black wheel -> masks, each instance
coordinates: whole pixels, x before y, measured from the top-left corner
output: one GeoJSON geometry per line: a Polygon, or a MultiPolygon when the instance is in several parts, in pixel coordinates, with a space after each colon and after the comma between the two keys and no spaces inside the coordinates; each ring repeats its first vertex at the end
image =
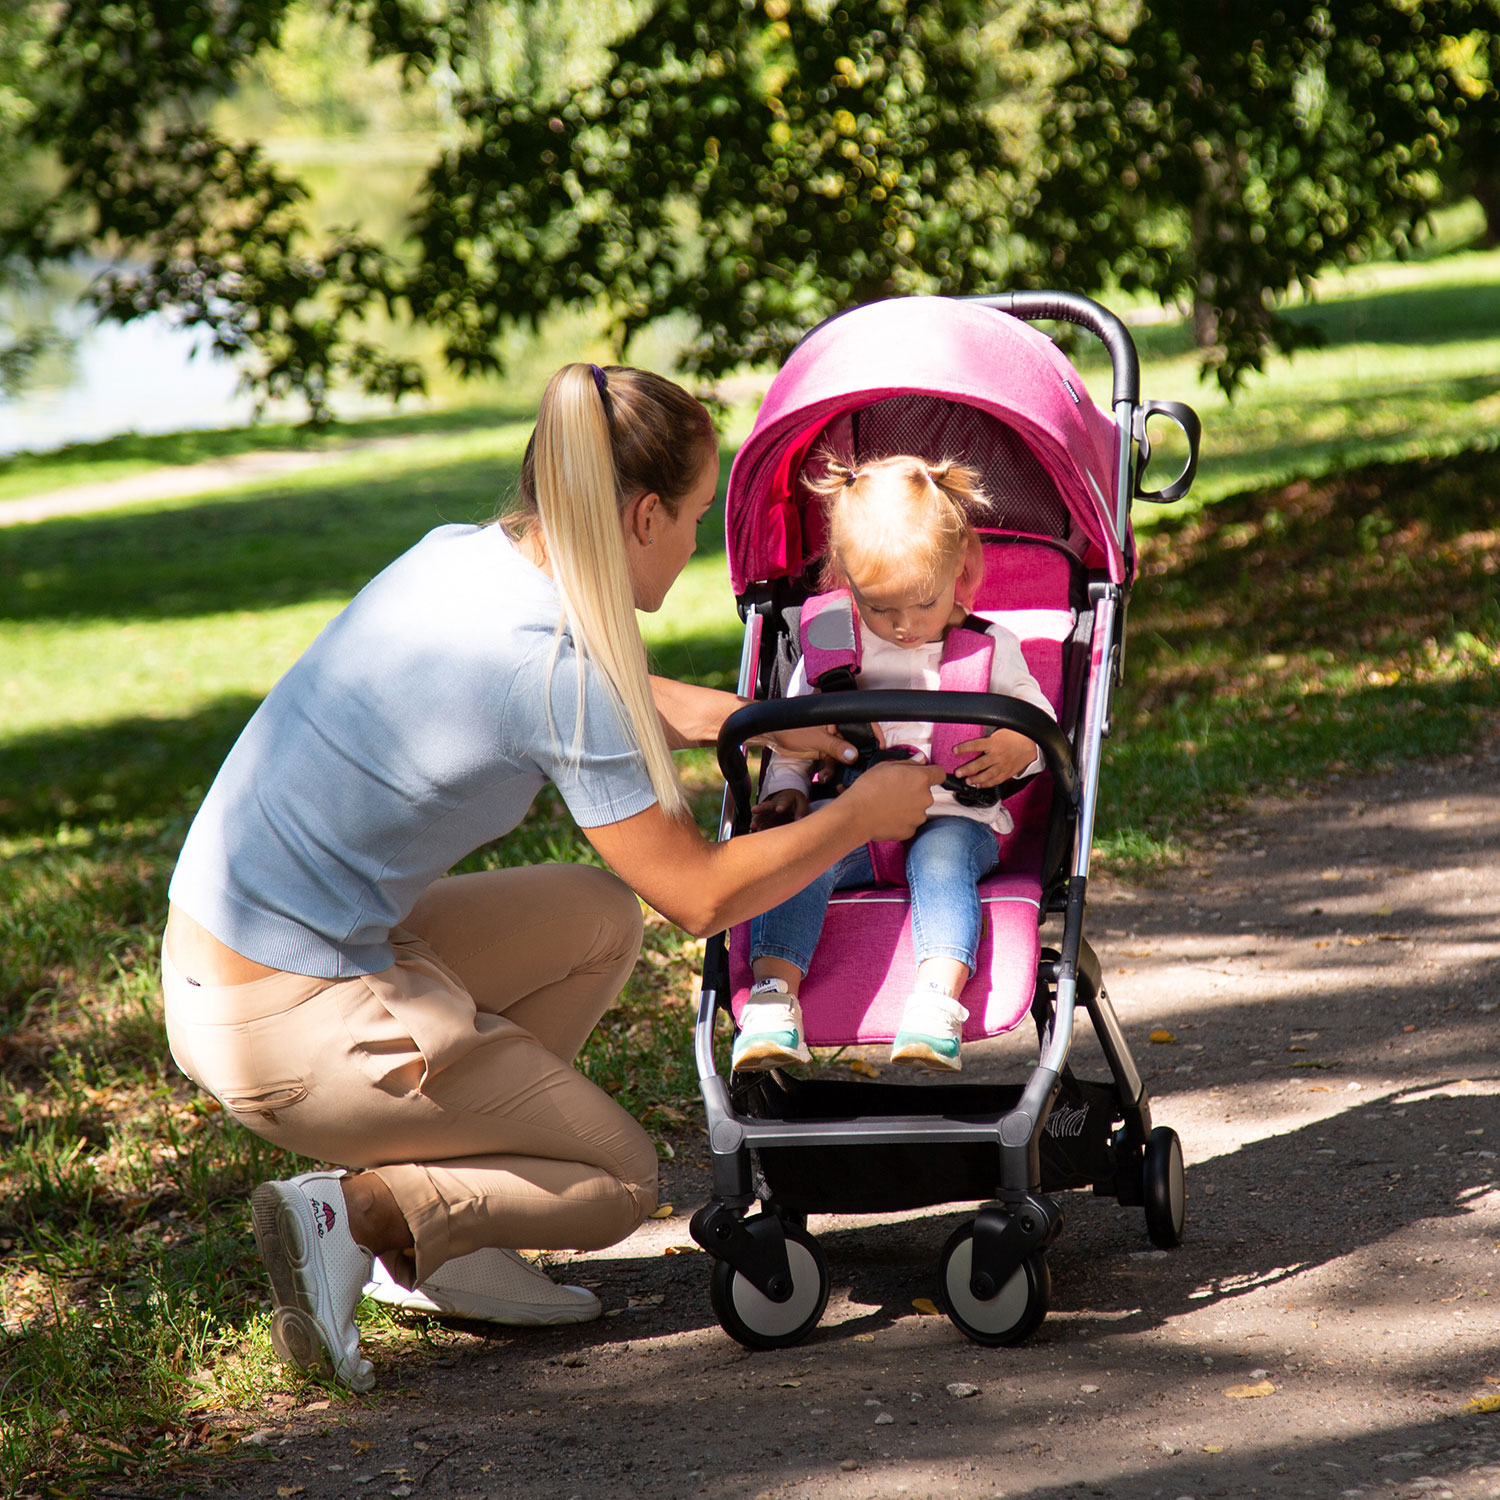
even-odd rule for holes
{"type": "Polygon", "coordinates": [[[824,1257],[814,1237],[798,1224],[784,1222],[787,1256],[793,1284],[792,1296],[784,1303],[774,1302],[725,1261],[715,1261],[710,1284],[711,1305],[724,1331],[750,1349],[773,1349],[798,1344],[816,1326],[824,1310],[829,1292],[829,1275],[824,1257]]]}
{"type": "Polygon", "coordinates": [[[1179,1246],[1183,1239],[1186,1199],[1184,1162],[1179,1138],[1173,1129],[1164,1126],[1153,1129],[1146,1145],[1143,1169],[1144,1207],[1148,1233],[1153,1245],[1168,1250],[1179,1246]]]}
{"type": "Polygon", "coordinates": [[[993,1298],[981,1299],[971,1289],[973,1226],[972,1220],[956,1230],[945,1245],[940,1261],[940,1277],[945,1309],[952,1322],[969,1339],[985,1346],[1009,1346],[1023,1343],[1042,1323],[1050,1305],[1050,1274],[1044,1253],[1037,1251],[1028,1256],[993,1298]]]}

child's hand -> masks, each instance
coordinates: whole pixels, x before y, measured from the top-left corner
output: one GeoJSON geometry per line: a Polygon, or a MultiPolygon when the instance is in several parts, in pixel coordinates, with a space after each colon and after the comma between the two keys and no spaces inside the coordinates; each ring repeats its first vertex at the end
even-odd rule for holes
{"type": "Polygon", "coordinates": [[[808,795],[796,789],[788,788],[775,793],[752,808],[750,828],[752,832],[797,821],[807,815],[810,805],[808,795]]]}
{"type": "Polygon", "coordinates": [[[956,753],[976,752],[973,759],[958,767],[956,774],[974,787],[985,788],[999,785],[1026,770],[1036,758],[1037,748],[1033,741],[1013,730],[999,729],[989,736],[955,745],[956,753]]]}

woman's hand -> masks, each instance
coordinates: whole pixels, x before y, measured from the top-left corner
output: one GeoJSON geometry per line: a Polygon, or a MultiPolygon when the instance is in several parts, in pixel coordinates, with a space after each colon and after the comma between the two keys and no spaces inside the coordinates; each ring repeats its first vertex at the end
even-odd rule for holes
{"type": "Polygon", "coordinates": [[[955,745],[956,753],[976,752],[973,758],[959,767],[955,773],[973,787],[982,788],[997,786],[1027,770],[1036,761],[1037,745],[1024,735],[1009,729],[999,729],[989,736],[955,745]]]}
{"type": "Polygon", "coordinates": [[[889,761],[875,764],[839,796],[838,804],[858,817],[867,841],[906,840],[925,822],[934,789],[945,777],[941,767],[889,761]]]}
{"type": "Polygon", "coordinates": [[[775,731],[757,737],[749,743],[769,746],[781,755],[796,759],[828,759],[851,765],[858,757],[858,751],[831,726],[821,725],[806,728],[775,731]]]}
{"type": "Polygon", "coordinates": [[[750,831],[754,832],[763,829],[797,821],[806,816],[810,808],[810,802],[807,794],[795,788],[787,788],[773,793],[763,801],[755,805],[751,811],[750,831]]]}

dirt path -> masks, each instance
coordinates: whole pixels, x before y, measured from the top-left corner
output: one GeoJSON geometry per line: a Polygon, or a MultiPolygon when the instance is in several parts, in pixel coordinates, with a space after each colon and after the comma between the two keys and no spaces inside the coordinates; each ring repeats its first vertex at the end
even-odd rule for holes
{"type": "Polygon", "coordinates": [[[59,517],[109,511],[133,505],[220,492],[248,486],[293,473],[341,462],[357,453],[388,450],[412,445],[414,438],[355,439],[330,450],[264,450],[179,466],[166,466],[115,479],[73,485],[24,497],[0,500],[0,527],[38,522],[59,517]]]}
{"type": "MultiPolygon", "coordinates": [[[[1262,807],[1159,887],[1097,883],[1091,931],[1133,1048],[1154,1092],[1156,1120],[1180,1131],[1189,1161],[1188,1243],[1172,1254],[1150,1249],[1139,1212],[1081,1194],[1065,1195],[1068,1226],[1050,1253],[1054,1310],[1025,1348],[984,1351],[912,1304],[935,1295],[937,1253],[962,1212],[814,1221],[835,1285],[823,1324],[800,1348],[751,1355],[721,1333],[708,1306],[708,1259],[690,1248],[685,1219],[706,1194],[701,1147],[689,1137],[666,1178],[677,1213],[609,1251],[574,1258],[568,1275],[596,1284],[609,1315],[582,1330],[488,1335],[468,1327],[440,1330],[437,1360],[383,1364],[374,1396],[344,1405],[281,1399],[207,1492],[238,1497],[428,1496],[520,1500],[610,1497],[869,1500],[1214,1497],[1500,1497],[1500,1414],[1471,1409],[1475,1398],[1500,1406],[1500,1110],[1500,743],[1451,764],[1337,786],[1314,800],[1262,807]]],[[[973,1049],[971,1072],[1013,1077],[1018,1042],[973,1049]]]]}

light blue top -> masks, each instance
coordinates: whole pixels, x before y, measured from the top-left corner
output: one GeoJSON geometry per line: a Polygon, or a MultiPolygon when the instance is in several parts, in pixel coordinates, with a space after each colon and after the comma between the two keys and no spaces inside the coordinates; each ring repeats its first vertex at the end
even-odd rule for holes
{"type": "Polygon", "coordinates": [[[170,889],[170,899],[236,952],[279,969],[332,979],[379,971],[395,961],[389,937],[428,885],[477,847],[510,831],[522,820],[543,782],[554,782],[580,827],[602,826],[636,815],[657,801],[638,748],[610,685],[591,667],[586,674],[583,742],[573,759],[577,670],[571,638],[557,642],[558,598],[553,582],[524,559],[501,528],[452,525],[436,529],[371,581],[273,688],[234,745],[190,828],[170,889]]]}

